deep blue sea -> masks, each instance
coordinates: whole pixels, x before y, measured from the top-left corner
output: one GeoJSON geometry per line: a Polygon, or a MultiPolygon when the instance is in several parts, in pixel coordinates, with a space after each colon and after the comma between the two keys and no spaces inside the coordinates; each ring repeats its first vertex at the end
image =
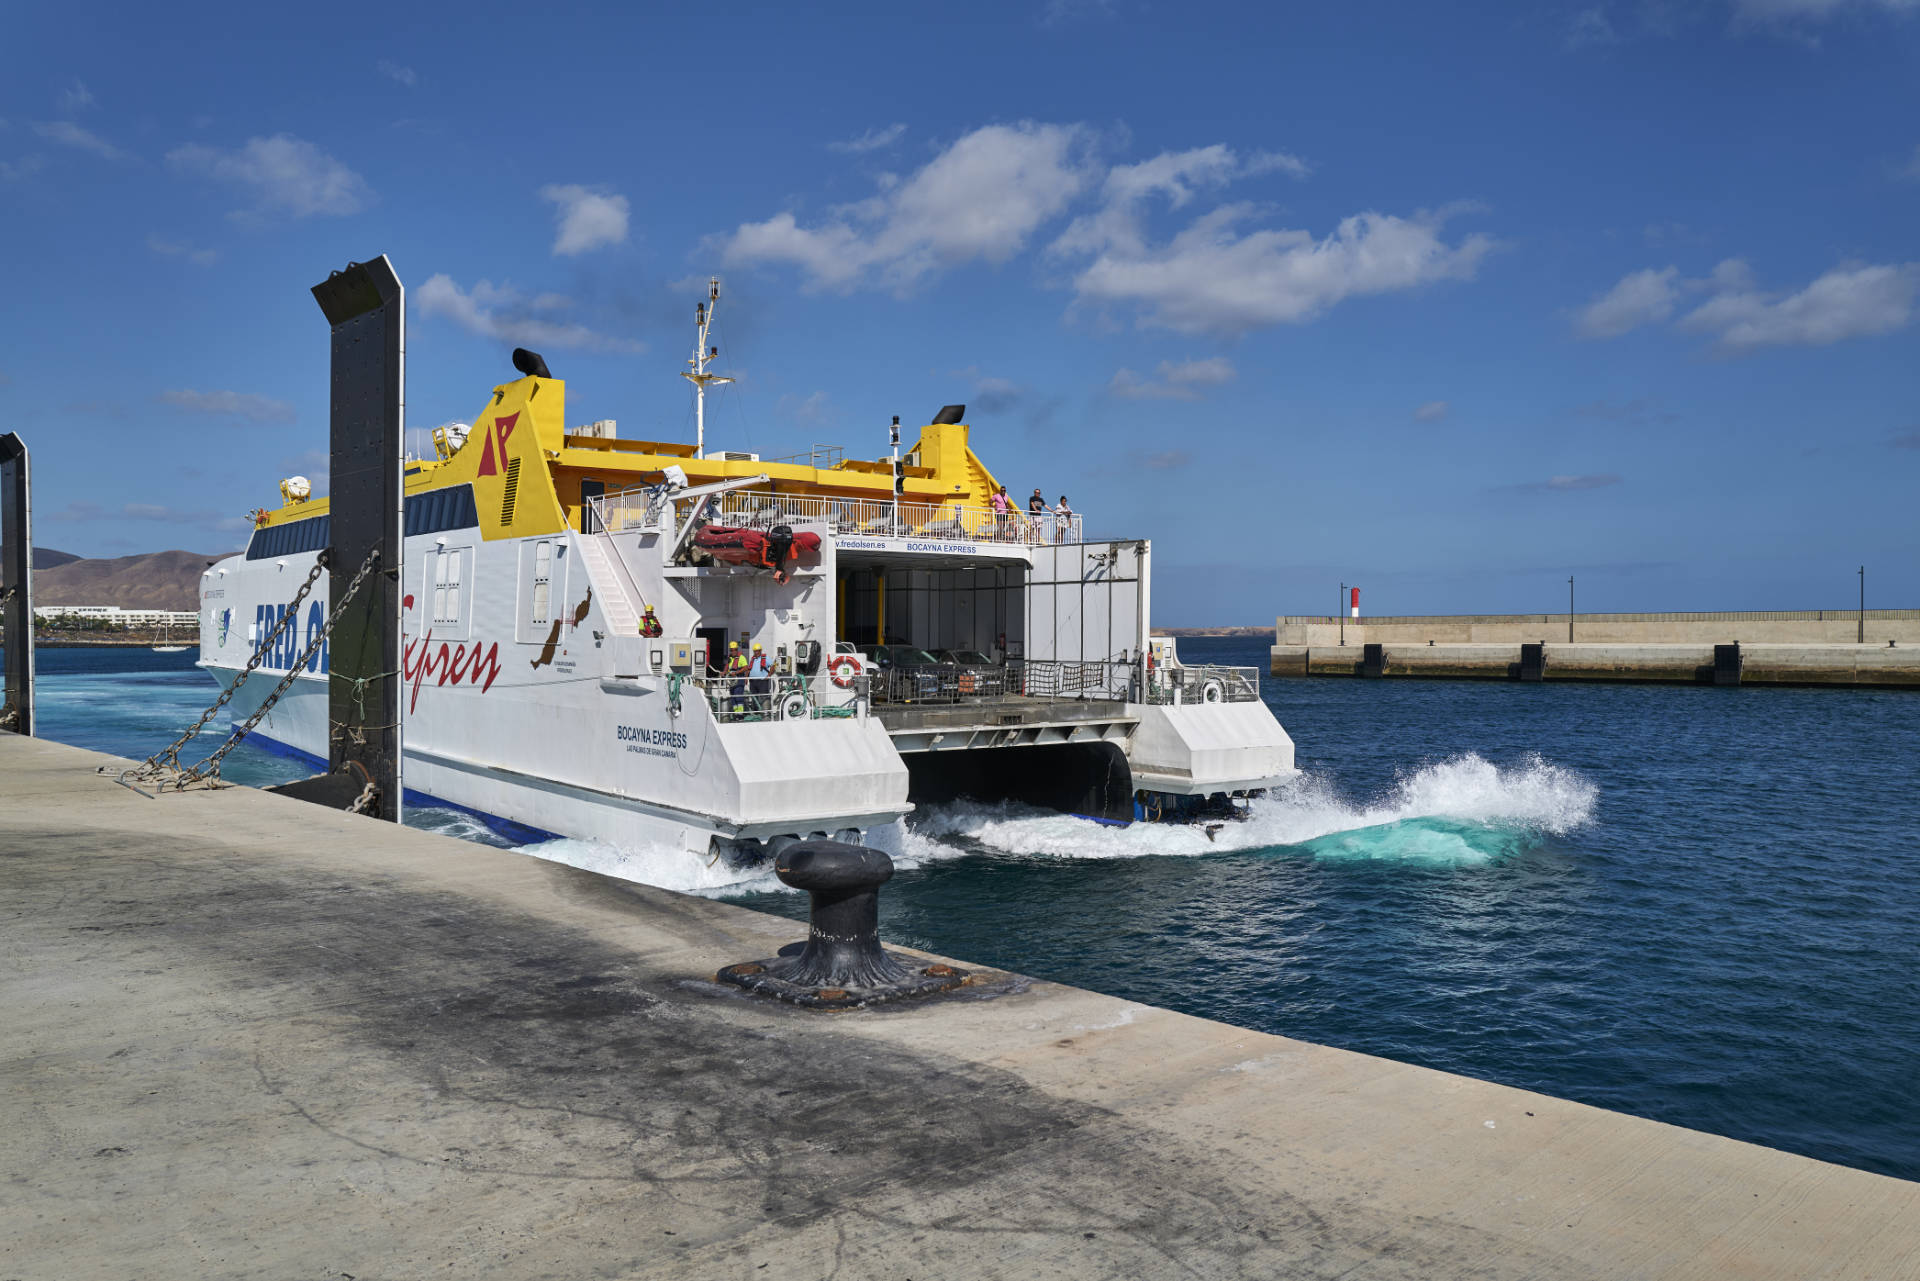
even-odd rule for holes
{"type": "MultiPolygon", "coordinates": [[[[895,941],[1254,1028],[1507,1083],[1910,1179],[1920,1178],[1920,693],[1292,679],[1264,681],[1265,697],[1295,740],[1305,778],[1211,841],[1195,828],[1113,827],[991,806],[941,806],[879,836],[902,868],[883,894],[883,933],[895,941]]],[[[154,752],[197,715],[213,691],[187,652],[41,650],[41,733],[53,739],[136,757],[154,752]]],[[[805,901],[763,876],[742,883],[663,851],[559,841],[530,852],[804,919],[805,901]]],[[[295,764],[244,746],[229,759],[228,778],[257,784],[302,774],[295,764]]],[[[1265,665],[1264,643],[1185,639],[1187,659],[1265,665]]],[[[417,809],[410,823],[500,844],[466,816],[417,809]]]]}

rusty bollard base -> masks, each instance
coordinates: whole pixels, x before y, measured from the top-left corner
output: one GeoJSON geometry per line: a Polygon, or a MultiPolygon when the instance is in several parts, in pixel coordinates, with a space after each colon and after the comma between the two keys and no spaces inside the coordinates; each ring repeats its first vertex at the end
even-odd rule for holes
{"type": "Polygon", "coordinates": [[[781,974],[793,958],[775,958],[726,966],[717,973],[717,980],[800,1007],[821,1010],[844,1010],[888,1002],[925,997],[956,989],[967,983],[968,972],[949,965],[930,963],[889,951],[884,955],[903,971],[901,977],[870,986],[820,986],[808,980],[797,981],[781,974]]]}

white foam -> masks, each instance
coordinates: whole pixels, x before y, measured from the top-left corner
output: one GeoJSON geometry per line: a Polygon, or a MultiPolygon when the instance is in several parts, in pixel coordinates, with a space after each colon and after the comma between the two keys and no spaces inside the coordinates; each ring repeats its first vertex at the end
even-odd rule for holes
{"type": "Polygon", "coordinates": [[[1153,856],[1202,856],[1221,852],[1298,845],[1336,833],[1423,818],[1437,818],[1563,835],[1590,821],[1599,791],[1578,773],[1534,756],[1506,770],[1470,753],[1405,774],[1387,795],[1359,806],[1341,799],[1328,779],[1301,774],[1253,803],[1248,819],[1219,826],[1211,839],[1202,825],[1140,823],[1124,828],[1012,804],[959,803],[925,808],[914,816],[911,829],[883,828],[870,836],[871,842],[888,849],[901,866],[914,866],[985,849],[1003,855],[1102,859],[1153,856]]]}
{"type": "Polygon", "coordinates": [[[566,838],[518,847],[519,852],[633,882],[681,892],[712,895],[787,890],[772,873],[770,864],[744,869],[731,868],[724,859],[710,860],[676,845],[662,844],[619,846],[566,838]]]}
{"type": "MultiPolygon", "coordinates": [[[[1598,789],[1578,773],[1535,756],[1505,770],[1471,752],[1406,774],[1381,798],[1358,806],[1342,799],[1327,778],[1302,774],[1253,803],[1250,818],[1218,826],[1212,839],[1202,825],[1138,823],[1124,828],[1009,803],[985,804],[968,802],[922,807],[908,824],[896,823],[869,830],[866,842],[886,851],[903,870],[984,851],[1002,857],[1094,859],[1195,856],[1302,844],[1339,833],[1421,819],[1445,819],[1503,829],[1565,834],[1591,821],[1598,789]]],[[[669,845],[621,847],[568,838],[520,847],[522,852],[623,879],[683,892],[712,895],[789,891],[765,865],[740,870],[669,845]]],[[[1485,862],[1490,856],[1445,833],[1417,834],[1394,843],[1389,856],[1452,863],[1485,862]]]]}

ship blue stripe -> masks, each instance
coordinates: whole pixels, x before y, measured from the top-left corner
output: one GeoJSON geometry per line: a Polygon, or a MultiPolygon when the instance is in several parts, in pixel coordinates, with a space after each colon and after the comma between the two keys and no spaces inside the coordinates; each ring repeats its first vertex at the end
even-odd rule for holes
{"type": "MultiPolygon", "coordinates": [[[[403,791],[405,804],[427,806],[455,811],[475,818],[501,837],[518,845],[533,844],[562,838],[558,834],[497,815],[459,804],[409,788],[403,791]]],[[[256,729],[246,740],[269,754],[298,761],[318,771],[326,770],[327,762],[313,754],[265,735],[256,729]]]]}

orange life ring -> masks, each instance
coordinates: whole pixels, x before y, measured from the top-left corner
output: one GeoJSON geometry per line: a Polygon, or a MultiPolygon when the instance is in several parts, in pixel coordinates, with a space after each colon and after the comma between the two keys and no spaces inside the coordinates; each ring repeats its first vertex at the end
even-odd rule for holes
{"type": "Polygon", "coordinates": [[[856,677],[860,674],[861,666],[859,659],[849,654],[841,654],[831,659],[828,665],[828,672],[833,685],[841,689],[851,688],[856,677]]]}

